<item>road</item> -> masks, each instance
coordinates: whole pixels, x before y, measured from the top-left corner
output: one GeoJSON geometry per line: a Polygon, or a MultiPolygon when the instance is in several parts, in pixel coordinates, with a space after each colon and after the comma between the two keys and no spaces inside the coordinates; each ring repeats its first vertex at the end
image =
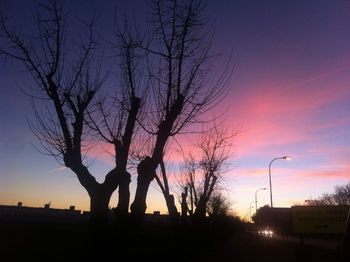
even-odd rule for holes
{"type": "MultiPolygon", "coordinates": [[[[314,247],[328,249],[333,251],[337,251],[341,249],[342,241],[337,239],[330,239],[314,238],[304,237],[303,240],[303,244],[306,245],[314,247]]],[[[277,240],[284,241],[292,243],[301,244],[301,240],[300,237],[290,236],[283,236],[276,234],[274,234],[273,238],[277,240]]]]}
{"type": "Polygon", "coordinates": [[[251,261],[288,262],[334,262],[341,261],[339,250],[337,250],[337,246],[340,242],[306,239],[303,247],[301,246],[298,238],[294,237],[285,238],[280,236],[268,237],[264,237],[257,234],[249,233],[234,236],[224,245],[212,250],[208,248],[205,256],[203,259],[194,261],[224,261],[247,262],[251,261]]]}

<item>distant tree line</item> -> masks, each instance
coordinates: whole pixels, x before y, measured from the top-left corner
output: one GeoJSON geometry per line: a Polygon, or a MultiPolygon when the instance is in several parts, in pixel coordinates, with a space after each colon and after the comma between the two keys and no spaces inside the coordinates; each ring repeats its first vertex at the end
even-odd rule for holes
{"type": "Polygon", "coordinates": [[[306,205],[350,205],[350,182],[345,185],[342,185],[336,186],[333,193],[325,193],[323,194],[319,197],[315,199],[306,200],[306,205]]]}

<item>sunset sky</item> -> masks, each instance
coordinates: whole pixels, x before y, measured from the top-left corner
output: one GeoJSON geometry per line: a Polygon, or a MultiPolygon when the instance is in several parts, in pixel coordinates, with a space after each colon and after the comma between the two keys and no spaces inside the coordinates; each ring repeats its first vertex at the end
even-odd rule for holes
{"type": "MultiPolygon", "coordinates": [[[[288,155],[292,157],[291,161],[279,160],[272,163],[272,176],[274,207],[284,207],[304,203],[305,199],[315,198],[326,192],[332,192],[335,186],[350,182],[350,1],[342,0],[265,0],[208,0],[205,11],[215,26],[214,51],[228,55],[232,49],[235,68],[229,86],[230,92],[217,111],[226,110],[225,125],[241,132],[235,137],[230,171],[226,174],[222,185],[233,204],[233,209],[242,216],[246,216],[257,189],[268,186],[268,167],[271,160],[277,157],[288,155]]],[[[89,204],[88,195],[71,171],[59,165],[55,160],[36,151],[37,140],[29,129],[27,119],[33,118],[30,99],[18,89],[31,81],[21,65],[9,60],[0,60],[0,204],[16,205],[19,200],[28,206],[42,206],[51,200],[52,207],[64,208],[74,204],[79,209],[88,210],[89,204]]],[[[113,29],[113,10],[117,7],[117,14],[147,19],[147,10],[143,0],[116,1],[76,0],[66,2],[73,23],[76,15],[85,17],[95,7],[102,33],[108,37],[113,29]]],[[[1,0],[0,9],[12,15],[12,22],[23,26],[30,35],[31,10],[37,1],[1,0]]],[[[106,153],[96,152],[91,158],[96,158],[90,169],[100,181],[113,166],[106,153]]],[[[165,203],[155,180],[150,187],[147,212],[159,211],[166,213],[165,203]]],[[[269,190],[258,192],[259,207],[269,203],[269,190]]],[[[131,189],[133,194],[136,183],[136,176],[132,175],[131,189]]],[[[116,206],[116,196],[113,195],[110,205],[116,206]]],[[[216,64],[216,69],[224,68],[224,64],[216,64]]],[[[215,112],[210,112],[209,117],[213,116],[215,112]]]]}

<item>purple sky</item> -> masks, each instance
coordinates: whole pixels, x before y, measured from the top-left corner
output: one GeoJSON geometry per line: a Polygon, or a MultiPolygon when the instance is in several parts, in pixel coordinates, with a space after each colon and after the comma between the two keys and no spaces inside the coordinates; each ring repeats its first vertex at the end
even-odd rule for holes
{"type": "MultiPolygon", "coordinates": [[[[350,1],[341,0],[289,1],[221,1],[208,1],[206,12],[213,21],[216,29],[214,45],[217,51],[228,54],[233,47],[236,66],[230,85],[231,92],[223,107],[229,107],[225,125],[242,130],[234,140],[235,148],[232,158],[232,170],[227,174],[223,185],[233,204],[234,209],[244,217],[254,197],[255,190],[268,186],[268,164],[275,156],[292,155],[292,161],[276,160],[272,166],[274,206],[289,206],[333,190],[334,186],[347,183],[350,178],[350,1]]],[[[32,145],[38,143],[30,131],[26,120],[33,117],[29,99],[17,88],[31,82],[30,78],[18,64],[9,60],[0,62],[0,182],[0,204],[15,204],[22,200],[25,205],[42,206],[50,200],[53,207],[67,207],[74,203],[79,209],[88,209],[88,195],[80,185],[72,172],[58,165],[56,161],[37,152],[32,145]]],[[[91,6],[95,6],[99,21],[101,33],[108,38],[112,29],[113,11],[116,5],[119,14],[129,16],[133,14],[141,21],[147,17],[143,1],[91,1],[66,1],[72,19],[77,15],[84,17],[91,12],[91,6]]],[[[2,0],[0,4],[0,10],[7,10],[15,23],[30,33],[31,9],[36,1],[18,1],[2,0]]],[[[148,198],[148,212],[155,210],[165,211],[165,204],[157,186],[153,181],[148,198]]],[[[106,155],[95,160],[91,171],[100,179],[113,166],[106,155]]],[[[259,191],[259,206],[269,204],[269,192],[259,191]]],[[[136,183],[136,176],[132,176],[132,191],[136,183]]],[[[115,206],[116,200],[114,195],[110,206],[115,206]]],[[[216,64],[217,69],[223,68],[224,64],[216,64]]]]}

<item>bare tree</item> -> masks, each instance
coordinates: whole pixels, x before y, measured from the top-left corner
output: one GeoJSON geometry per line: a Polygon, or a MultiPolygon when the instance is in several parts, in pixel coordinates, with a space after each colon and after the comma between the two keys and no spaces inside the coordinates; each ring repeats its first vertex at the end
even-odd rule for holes
{"type": "Polygon", "coordinates": [[[228,198],[224,196],[221,192],[217,192],[219,193],[214,193],[210,198],[207,205],[207,212],[211,217],[220,216],[228,216],[230,211],[231,204],[228,198]]]}
{"type": "MultiPolygon", "coordinates": [[[[92,56],[97,49],[97,43],[93,33],[94,20],[83,25],[87,28],[86,40],[81,42],[76,51],[71,46],[71,38],[67,34],[66,16],[61,1],[51,0],[40,5],[36,21],[37,29],[36,35],[29,37],[11,28],[4,17],[1,18],[1,38],[0,55],[16,60],[24,65],[35,81],[35,85],[27,91],[34,100],[35,123],[31,125],[32,129],[47,153],[72,170],[77,176],[80,183],[86,190],[90,197],[90,207],[92,221],[98,224],[106,222],[110,197],[119,184],[123,185],[128,184],[129,176],[125,170],[130,143],[136,119],[140,106],[140,100],[135,93],[136,87],[133,81],[132,46],[126,39],[121,39],[121,55],[124,59],[121,66],[125,76],[123,93],[124,97],[119,98],[118,113],[120,117],[115,121],[116,125],[108,125],[112,120],[106,120],[109,115],[101,103],[96,102],[96,94],[104,83],[104,78],[101,72],[101,59],[92,56]],[[104,139],[115,146],[115,161],[116,165],[106,176],[102,183],[97,182],[95,178],[90,172],[83,156],[91,146],[91,129],[87,128],[87,124],[104,139]],[[103,118],[95,118],[96,114],[103,118]]],[[[121,194],[123,210],[128,206],[128,191],[124,185],[121,194]]]]}
{"type": "Polygon", "coordinates": [[[227,170],[228,162],[231,152],[231,140],[235,134],[228,133],[225,129],[216,126],[208,131],[203,133],[198,144],[198,152],[190,154],[185,160],[185,172],[181,182],[182,188],[186,188],[189,190],[188,201],[190,208],[188,209],[190,214],[192,214],[198,218],[203,218],[205,217],[209,202],[215,191],[219,194],[217,188],[224,172],[227,170]]]}
{"type": "Polygon", "coordinates": [[[324,193],[323,195],[316,199],[309,199],[305,201],[306,205],[317,206],[332,205],[336,205],[335,200],[333,195],[328,193],[324,193]]]}
{"type": "Polygon", "coordinates": [[[321,196],[315,199],[313,199],[306,201],[307,205],[350,205],[350,183],[349,183],[345,185],[336,186],[334,192],[332,193],[325,193],[321,195],[321,196]]]}
{"type": "Polygon", "coordinates": [[[132,213],[141,215],[145,213],[147,192],[150,184],[156,176],[156,169],[163,159],[164,151],[168,139],[184,131],[190,125],[199,122],[202,115],[216,105],[224,96],[229,75],[228,68],[224,71],[219,79],[214,82],[208,77],[212,67],[211,62],[213,57],[210,53],[211,49],[211,39],[202,16],[203,7],[201,1],[194,0],[186,1],[179,1],[169,0],[165,1],[153,0],[150,4],[153,14],[153,19],[151,25],[153,29],[153,35],[150,41],[139,46],[149,53],[149,75],[151,87],[151,95],[148,104],[147,116],[141,127],[152,137],[150,141],[152,150],[139,164],[137,168],[138,177],[135,198],[131,206],[132,213]]]}
{"type": "Polygon", "coordinates": [[[198,188],[198,183],[196,177],[197,162],[193,155],[189,154],[184,160],[184,175],[181,177],[180,184],[181,191],[185,191],[182,194],[183,198],[182,196],[181,202],[183,207],[183,216],[187,215],[187,210],[191,216],[192,215],[193,215],[195,209],[198,203],[198,196],[197,192],[198,188]]]}
{"type": "Polygon", "coordinates": [[[117,214],[122,215],[127,215],[129,208],[130,196],[129,185],[131,181],[131,176],[127,169],[127,165],[132,138],[137,120],[140,112],[141,104],[140,93],[142,82],[142,74],[138,71],[138,67],[142,64],[143,55],[137,52],[137,48],[134,40],[136,37],[131,35],[131,30],[126,23],[123,28],[116,27],[116,35],[118,44],[115,46],[120,60],[121,77],[120,88],[115,89],[115,95],[104,97],[97,102],[88,113],[88,118],[87,123],[92,130],[105,142],[113,145],[114,149],[116,172],[118,174],[119,192],[118,204],[116,210],[117,214]]]}
{"type": "Polygon", "coordinates": [[[349,184],[338,186],[336,186],[335,191],[333,195],[334,195],[335,202],[340,205],[350,205],[350,183],[347,183],[349,184]]]}

